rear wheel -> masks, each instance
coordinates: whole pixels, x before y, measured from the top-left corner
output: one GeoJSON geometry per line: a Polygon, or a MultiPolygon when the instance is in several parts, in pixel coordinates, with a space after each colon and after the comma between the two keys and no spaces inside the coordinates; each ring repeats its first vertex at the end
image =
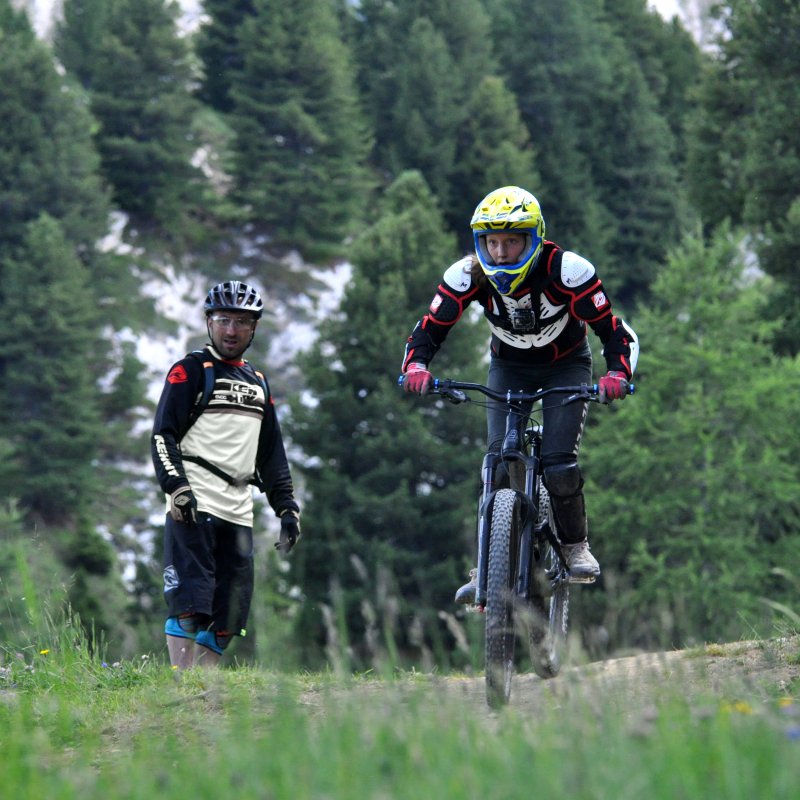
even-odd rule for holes
{"type": "MultiPolygon", "coordinates": [[[[568,621],[569,585],[567,580],[562,581],[551,596],[545,596],[544,591],[546,587],[536,582],[539,578],[544,583],[550,583],[546,573],[554,575],[563,573],[563,566],[551,546],[547,544],[545,554],[536,571],[532,593],[528,627],[531,659],[533,669],[538,676],[544,679],[557,677],[561,666],[561,654],[565,650],[568,621]]],[[[551,530],[555,530],[549,499],[546,489],[542,486],[540,494],[539,522],[549,521],[551,530]]]]}
{"type": "Polygon", "coordinates": [[[485,652],[487,701],[490,707],[497,708],[507,703],[509,699],[513,669],[515,635],[514,630],[514,587],[517,573],[519,541],[519,504],[516,492],[508,489],[497,491],[494,500],[490,536],[488,567],[486,617],[486,645],[485,652]]]}

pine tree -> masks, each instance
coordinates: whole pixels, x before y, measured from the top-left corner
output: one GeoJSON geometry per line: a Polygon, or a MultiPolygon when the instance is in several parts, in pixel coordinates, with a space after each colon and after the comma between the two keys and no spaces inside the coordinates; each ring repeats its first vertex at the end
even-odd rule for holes
{"type": "Polygon", "coordinates": [[[109,18],[114,12],[114,0],[68,0],[63,5],[63,19],[55,30],[55,48],[62,65],[67,65],[83,87],[91,89],[103,66],[103,43],[108,34],[109,18]]]}
{"type": "Polygon", "coordinates": [[[0,390],[7,399],[0,416],[3,431],[0,446],[0,496],[5,507],[17,503],[20,533],[18,566],[1,578],[16,587],[22,562],[28,563],[40,596],[53,589],[55,611],[65,585],[75,608],[85,609],[84,625],[92,626],[91,608],[103,608],[107,616],[94,618],[98,632],[106,623],[119,644],[126,599],[111,548],[95,529],[96,498],[116,482],[106,469],[101,476],[94,461],[114,426],[116,454],[129,448],[130,411],[121,406],[138,401],[130,386],[141,367],[129,353],[102,412],[97,381],[109,372],[108,347],[100,327],[130,325],[138,302],[138,282],[126,261],[100,252],[96,245],[107,229],[109,203],[98,173],[100,162],[92,140],[93,122],[84,92],[55,62],[49,49],[35,38],[24,13],[15,13],[6,0],[0,0],[0,221],[0,311],[9,328],[0,346],[0,390]],[[35,548],[29,546],[32,521],[43,536],[35,548]]]}
{"type": "Polygon", "coordinates": [[[737,225],[742,222],[746,191],[743,164],[756,86],[752,82],[739,79],[734,70],[712,64],[705,69],[702,83],[698,90],[697,108],[688,121],[687,186],[690,198],[700,214],[708,234],[726,219],[737,225]]]}
{"type": "Polygon", "coordinates": [[[200,183],[201,173],[190,164],[194,150],[192,124],[198,104],[191,94],[192,73],[189,65],[187,43],[178,35],[176,20],[179,10],[177,3],[160,0],[66,0],[64,8],[65,20],[57,32],[56,51],[68,70],[78,76],[90,95],[91,111],[100,123],[94,139],[102,158],[103,173],[113,188],[115,200],[121,209],[145,222],[176,223],[192,203],[193,183],[200,183]]]}
{"type": "MultiPolygon", "coordinates": [[[[62,291],[47,282],[59,276],[49,268],[45,279],[36,272],[43,258],[42,248],[58,257],[59,263],[70,264],[67,272],[74,277],[83,271],[83,277],[74,279],[82,287],[73,304],[94,310],[91,328],[67,333],[77,336],[84,352],[75,349],[65,361],[80,357],[81,361],[76,374],[85,376],[86,403],[76,401],[78,428],[83,410],[93,417],[97,381],[110,368],[105,358],[106,344],[99,339],[100,324],[129,325],[131,308],[137,304],[137,283],[125,261],[100,253],[95,245],[105,231],[109,206],[97,173],[99,161],[90,136],[94,123],[86,109],[83,93],[56,69],[50,52],[35,39],[24,14],[15,14],[5,2],[0,2],[2,46],[0,50],[0,114],[4,122],[0,130],[0,203],[5,211],[0,222],[0,259],[15,275],[12,283],[1,265],[0,311],[9,316],[17,315],[22,297],[28,297],[25,280],[39,293],[62,291]],[[41,215],[58,225],[58,231],[45,236],[41,215]],[[8,293],[13,282],[23,294],[15,297],[8,293]],[[25,263],[32,274],[25,274],[25,263]],[[77,267],[70,263],[77,257],[77,267]]],[[[84,448],[87,438],[80,433],[72,454],[79,467],[64,472],[72,494],[88,495],[79,489],[80,476],[87,477],[88,459],[96,451],[97,435],[91,447],[84,448]]],[[[4,392],[17,397],[17,388],[11,378],[18,366],[8,363],[17,357],[10,343],[0,359],[4,367],[0,381],[4,392]]],[[[13,481],[35,480],[41,466],[32,462],[17,463],[18,471],[13,481]]],[[[7,436],[20,436],[13,418],[5,431],[7,436]]],[[[42,423],[58,428],[55,418],[43,417],[42,423]]],[[[52,330],[54,348],[59,345],[59,336],[52,330]]],[[[24,406],[26,415],[39,405],[24,406]]]]}
{"type": "Polygon", "coordinates": [[[615,298],[628,301],[646,291],[677,235],[679,218],[685,213],[673,160],[673,138],[641,71],[624,42],[613,31],[595,0],[547,0],[533,4],[523,0],[486,0],[495,33],[496,56],[508,84],[515,93],[538,154],[537,163],[543,186],[540,198],[548,225],[548,237],[596,262],[615,298]]]}
{"type": "Polygon", "coordinates": [[[368,151],[368,138],[360,112],[347,49],[340,40],[338,20],[328,0],[303,1],[257,0],[254,4],[256,15],[247,18],[239,30],[243,70],[234,74],[232,96],[236,105],[230,120],[236,135],[235,175],[238,199],[248,206],[251,220],[272,238],[277,247],[297,247],[308,254],[316,248],[339,245],[363,214],[370,182],[363,165],[368,151]]]}
{"type": "Polygon", "coordinates": [[[501,78],[486,77],[478,85],[467,108],[467,117],[461,127],[451,183],[452,197],[447,218],[451,228],[458,233],[460,242],[467,248],[473,248],[471,233],[468,225],[475,207],[487,193],[504,185],[518,185],[536,194],[540,187],[540,178],[535,166],[535,155],[527,129],[521,120],[515,97],[505,86],[501,78]]]}
{"type": "Polygon", "coordinates": [[[743,222],[758,235],[760,256],[765,269],[779,281],[771,313],[785,318],[786,324],[775,340],[781,350],[797,354],[800,337],[800,303],[796,289],[800,276],[797,257],[800,247],[798,223],[800,164],[800,102],[797,91],[797,77],[800,66],[800,13],[795,4],[780,0],[731,3],[724,16],[725,34],[720,37],[718,59],[707,71],[694,124],[688,174],[692,177],[692,193],[709,227],[726,218],[743,222]]]}
{"type": "Polygon", "coordinates": [[[220,112],[231,112],[235,106],[230,94],[233,72],[241,72],[244,66],[240,45],[238,28],[247,17],[256,14],[252,0],[206,0],[204,7],[205,12],[209,17],[209,22],[202,26],[196,36],[195,48],[204,65],[204,78],[198,94],[201,100],[220,112]]]}
{"type": "MultiPolygon", "coordinates": [[[[362,665],[369,662],[369,648],[364,642],[364,600],[375,602],[376,584],[387,584],[379,575],[393,574],[399,594],[401,630],[396,632],[407,659],[418,660],[410,647],[412,618],[421,620],[428,645],[441,641],[437,611],[450,605],[454,588],[464,581],[466,560],[472,544],[485,418],[478,410],[445,408],[443,403],[409,396],[396,387],[404,343],[416,320],[425,312],[441,276],[456,255],[454,236],[444,233],[441,212],[419,173],[405,173],[387,190],[378,219],[354,244],[351,251],[355,271],[337,316],[323,325],[317,344],[301,361],[313,407],[294,402],[290,427],[293,442],[315,457],[303,471],[310,500],[302,517],[309,546],[293,555],[293,575],[307,597],[297,629],[306,650],[306,663],[313,663],[325,638],[320,605],[330,603],[330,578],[335,575],[342,587],[351,640],[357,643],[362,665]]],[[[485,349],[485,330],[463,318],[434,362],[435,374],[467,380],[486,377],[479,360],[485,349]]]]}
{"type": "Polygon", "coordinates": [[[24,12],[14,12],[7,0],[0,0],[0,120],[0,209],[0,254],[21,243],[26,234],[27,223],[38,218],[43,211],[61,222],[66,236],[81,249],[85,258],[90,258],[94,243],[104,233],[108,208],[107,199],[97,175],[98,160],[91,141],[91,120],[78,93],[57,73],[47,48],[35,39],[24,12]]]}
{"type": "Polygon", "coordinates": [[[9,331],[0,346],[0,354],[5,366],[3,384],[7,398],[2,414],[5,434],[14,448],[10,466],[2,470],[2,496],[17,498],[48,524],[63,524],[85,504],[94,476],[91,462],[102,434],[91,367],[92,352],[98,332],[99,319],[93,301],[88,271],[75,256],[59,222],[46,215],[28,225],[24,243],[2,265],[5,300],[1,309],[9,331]]]}
{"type": "Polygon", "coordinates": [[[677,16],[667,22],[656,9],[648,7],[646,0],[604,0],[606,14],[617,35],[622,38],[636,59],[650,90],[658,102],[659,113],[668,121],[676,143],[673,155],[680,164],[685,160],[685,131],[687,119],[694,105],[693,95],[700,81],[703,61],[700,50],[689,32],[681,24],[677,16]]]}
{"type": "Polygon", "coordinates": [[[800,407],[800,374],[794,361],[775,357],[771,347],[773,324],[762,319],[769,284],[754,279],[742,257],[742,239],[723,227],[707,245],[699,235],[689,237],[672,256],[653,287],[652,302],[631,320],[644,346],[634,381],[644,391],[607,410],[593,408],[582,446],[592,547],[602,565],[605,584],[570,600],[585,625],[603,623],[610,632],[612,647],[680,647],[691,641],[731,640],[750,633],[742,617],[756,623],[764,611],[759,596],[792,603],[782,582],[771,571],[775,565],[798,575],[797,529],[800,524],[800,450],[795,430],[800,407]]]}
{"type": "Polygon", "coordinates": [[[367,0],[359,5],[354,28],[354,45],[357,58],[361,91],[376,132],[374,163],[389,178],[406,169],[419,169],[440,199],[449,223],[464,229],[463,215],[450,207],[451,200],[460,205],[460,189],[451,184],[463,177],[464,170],[456,177],[459,141],[469,136],[469,105],[485,78],[494,74],[489,21],[481,3],[476,0],[404,0],[396,3],[385,0],[367,0]]]}
{"type": "Polygon", "coordinates": [[[465,88],[444,36],[436,29],[431,21],[424,17],[414,20],[409,32],[404,57],[395,67],[396,87],[391,114],[391,139],[383,144],[387,148],[386,165],[393,174],[398,174],[404,168],[415,168],[420,170],[445,205],[450,199],[448,180],[454,168],[457,133],[466,112],[464,108],[465,88]]]}

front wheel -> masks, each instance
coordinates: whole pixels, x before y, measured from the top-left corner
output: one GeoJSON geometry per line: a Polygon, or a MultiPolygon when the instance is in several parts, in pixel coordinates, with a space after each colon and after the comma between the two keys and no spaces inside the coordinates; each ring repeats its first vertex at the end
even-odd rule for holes
{"type": "Polygon", "coordinates": [[[507,703],[510,695],[513,666],[515,637],[514,628],[514,587],[518,563],[519,535],[519,504],[516,491],[504,489],[495,494],[490,532],[486,613],[486,640],[485,655],[487,702],[491,708],[498,708],[507,703]]]}

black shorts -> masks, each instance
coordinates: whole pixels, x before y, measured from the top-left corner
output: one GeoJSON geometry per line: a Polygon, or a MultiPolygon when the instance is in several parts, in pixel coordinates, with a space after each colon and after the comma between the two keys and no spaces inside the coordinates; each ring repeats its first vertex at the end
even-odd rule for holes
{"type": "Polygon", "coordinates": [[[254,573],[252,528],[234,524],[200,511],[196,527],[175,521],[168,513],[166,519],[164,557],[164,588],[169,618],[192,612],[207,615],[210,619],[208,629],[214,632],[225,631],[240,636],[246,627],[254,584],[254,573]]]}

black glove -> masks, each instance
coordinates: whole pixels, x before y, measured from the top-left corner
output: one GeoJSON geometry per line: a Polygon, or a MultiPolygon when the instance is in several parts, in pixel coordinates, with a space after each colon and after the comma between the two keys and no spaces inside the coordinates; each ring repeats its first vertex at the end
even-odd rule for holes
{"type": "Polygon", "coordinates": [[[192,526],[197,524],[197,501],[190,487],[184,486],[173,492],[171,496],[170,515],[174,521],[183,523],[192,526]]]}
{"type": "Polygon", "coordinates": [[[281,520],[280,540],[274,546],[284,555],[288,554],[295,545],[300,535],[300,526],[299,519],[295,512],[291,511],[287,511],[282,515],[281,520]]]}

